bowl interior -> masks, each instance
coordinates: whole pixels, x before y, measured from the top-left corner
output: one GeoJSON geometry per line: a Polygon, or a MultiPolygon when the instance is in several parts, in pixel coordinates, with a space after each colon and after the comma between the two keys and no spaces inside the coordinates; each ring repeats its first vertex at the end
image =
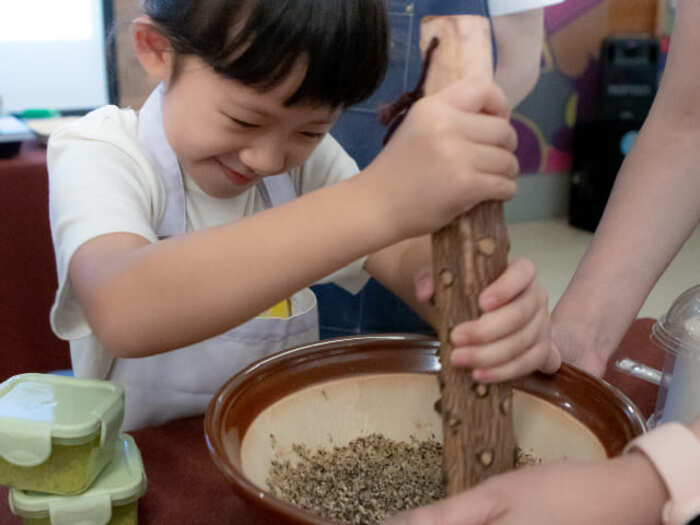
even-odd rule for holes
{"type": "MultiPolygon", "coordinates": [[[[442,418],[432,407],[439,396],[438,380],[431,374],[382,374],[355,376],[305,388],[281,399],[261,412],[245,433],[240,450],[241,471],[262,490],[269,490],[266,481],[272,460],[298,459],[292,448],[293,444],[301,443],[312,450],[345,445],[356,438],[377,432],[396,441],[424,440],[433,436],[442,442],[442,418]]],[[[549,402],[517,389],[513,397],[515,435],[520,448],[545,461],[561,459],[591,460],[602,459],[607,456],[605,448],[593,432],[567,412],[549,402]]]]}
{"type": "MultiPolygon", "coordinates": [[[[216,395],[207,412],[205,428],[212,458],[239,494],[268,511],[280,522],[282,516],[295,523],[329,523],[275,498],[268,491],[266,480],[272,459],[296,459],[292,444],[303,444],[310,450],[344,445],[358,437],[378,432],[394,440],[426,439],[432,436],[442,440],[442,420],[433,407],[440,394],[435,375],[440,366],[436,353],[439,342],[419,336],[365,336],[327,341],[286,351],[256,363],[227,382],[216,395]]],[[[611,386],[572,367],[565,366],[554,376],[532,375],[517,384],[514,394],[514,422],[517,441],[521,449],[545,461],[564,459],[587,460],[600,459],[618,454],[629,440],[644,431],[644,423],[638,409],[623,395],[611,386]]]]}

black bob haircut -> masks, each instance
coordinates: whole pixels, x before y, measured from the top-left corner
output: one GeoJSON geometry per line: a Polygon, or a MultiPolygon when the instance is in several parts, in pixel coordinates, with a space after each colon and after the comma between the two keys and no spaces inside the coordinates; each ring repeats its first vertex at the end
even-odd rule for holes
{"type": "MultiPolygon", "coordinates": [[[[284,104],[288,106],[298,103],[325,105],[335,108],[348,107],[369,97],[382,81],[388,65],[388,25],[384,0],[142,0],[144,11],[156,24],[170,42],[178,56],[195,54],[220,74],[263,90],[271,89],[283,81],[300,59],[308,60],[306,76],[297,91],[284,104]]],[[[176,59],[172,82],[178,77],[180,63],[176,59]]]]}

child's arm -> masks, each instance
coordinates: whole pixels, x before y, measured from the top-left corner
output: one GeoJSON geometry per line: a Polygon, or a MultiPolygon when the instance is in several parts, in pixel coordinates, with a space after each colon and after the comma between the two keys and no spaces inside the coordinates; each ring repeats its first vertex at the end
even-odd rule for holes
{"type": "Polygon", "coordinates": [[[219,334],[251,318],[273,304],[364,255],[406,239],[434,231],[482,200],[507,199],[514,194],[517,163],[512,153],[515,143],[514,133],[505,118],[481,113],[507,114],[506,98],[494,85],[470,83],[456,85],[417,103],[385,151],[365,170],[350,180],[310,193],[289,204],[248,217],[238,222],[151,244],[144,238],[131,234],[114,233],[91,239],[75,251],[68,271],[75,293],[95,336],[116,356],[138,357],[167,351],[219,334]],[[441,173],[440,184],[435,184],[435,173],[441,173]]]}

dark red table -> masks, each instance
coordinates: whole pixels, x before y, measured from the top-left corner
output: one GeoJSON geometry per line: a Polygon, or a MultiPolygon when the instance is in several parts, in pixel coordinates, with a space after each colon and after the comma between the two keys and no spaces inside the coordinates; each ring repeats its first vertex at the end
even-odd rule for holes
{"type": "MultiPolygon", "coordinates": [[[[132,433],[142,453],[149,482],[148,491],[140,501],[139,523],[143,525],[169,524],[206,525],[216,524],[261,525],[267,522],[230,490],[224,478],[218,471],[209,457],[203,434],[203,417],[175,421],[162,426],[139,430],[132,433]]],[[[653,320],[641,319],[634,322],[611,362],[620,357],[627,356],[656,368],[662,367],[662,354],[648,339],[653,320]]],[[[635,402],[647,417],[653,412],[657,387],[609,369],[604,378],[619,388],[635,402]]],[[[21,521],[11,515],[7,502],[7,490],[3,488],[0,492],[0,525],[18,525],[21,521]]]]}
{"type": "Polygon", "coordinates": [[[16,374],[27,372],[45,372],[53,370],[71,368],[67,342],[58,339],[51,330],[49,323],[49,312],[57,287],[57,279],[48,218],[48,182],[45,149],[35,143],[25,142],[17,156],[0,159],[0,276],[0,342],[0,382],[16,374]]]}

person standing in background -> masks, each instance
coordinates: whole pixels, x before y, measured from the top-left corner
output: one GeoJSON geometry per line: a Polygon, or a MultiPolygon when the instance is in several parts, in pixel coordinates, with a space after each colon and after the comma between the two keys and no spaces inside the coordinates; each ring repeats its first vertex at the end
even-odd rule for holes
{"type": "MultiPolygon", "coordinates": [[[[602,375],[610,358],[656,282],[700,222],[700,78],[696,57],[700,56],[700,3],[695,0],[678,0],[668,62],[655,100],[635,145],[621,167],[600,224],[571,281],[552,313],[553,341],[565,360],[595,375],[602,375]]],[[[388,520],[385,525],[526,525],[537,523],[576,525],[604,524],[627,525],[696,525],[700,523],[700,419],[688,427],[674,422],[663,424],[631,443],[626,454],[609,460],[589,463],[561,462],[535,466],[495,476],[471,490],[438,503],[388,520]]]]}

